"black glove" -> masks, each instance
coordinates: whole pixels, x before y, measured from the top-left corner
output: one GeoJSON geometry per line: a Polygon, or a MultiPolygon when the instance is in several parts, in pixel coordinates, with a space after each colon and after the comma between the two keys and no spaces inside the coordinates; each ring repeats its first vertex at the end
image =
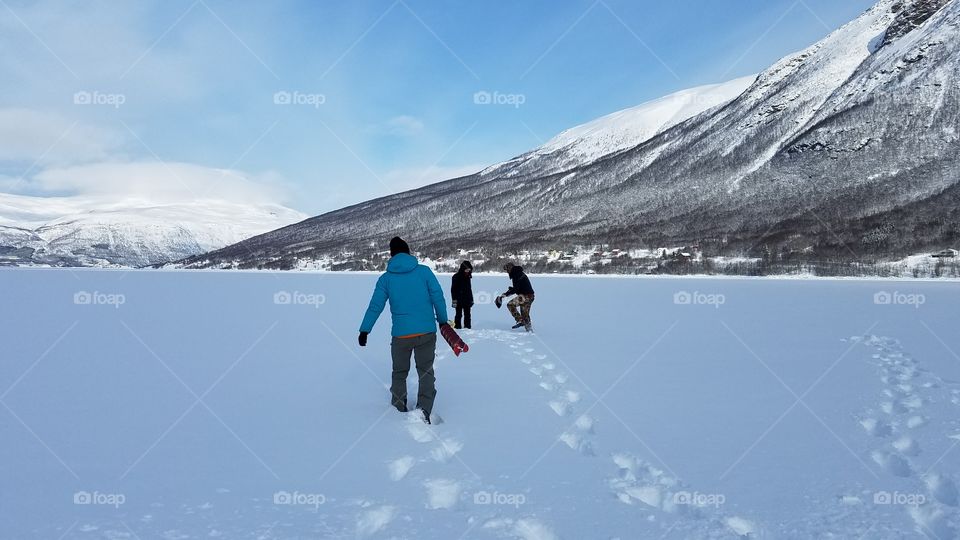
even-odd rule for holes
{"type": "Polygon", "coordinates": [[[501,296],[497,296],[495,300],[495,304],[498,309],[501,308],[502,304],[503,297],[501,296]]]}
{"type": "Polygon", "coordinates": [[[452,306],[453,308],[457,308],[458,303],[457,300],[454,299],[452,302],[452,306]]]}
{"type": "Polygon", "coordinates": [[[368,332],[363,332],[362,330],[359,334],[358,341],[359,345],[362,347],[366,346],[367,342],[367,340],[368,332]]]}

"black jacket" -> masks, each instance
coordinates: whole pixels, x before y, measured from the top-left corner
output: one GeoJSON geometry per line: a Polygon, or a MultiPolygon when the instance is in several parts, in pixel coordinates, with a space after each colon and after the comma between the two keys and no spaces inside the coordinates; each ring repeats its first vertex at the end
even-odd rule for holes
{"type": "Polygon", "coordinates": [[[452,300],[456,301],[459,307],[471,307],[474,303],[471,280],[471,276],[466,274],[464,271],[465,266],[462,264],[460,270],[452,276],[452,281],[451,294],[452,300]]]}
{"type": "Polygon", "coordinates": [[[533,295],[534,291],[529,279],[521,266],[513,266],[508,275],[512,281],[512,285],[503,296],[508,296],[514,294],[529,295],[533,295]]]}

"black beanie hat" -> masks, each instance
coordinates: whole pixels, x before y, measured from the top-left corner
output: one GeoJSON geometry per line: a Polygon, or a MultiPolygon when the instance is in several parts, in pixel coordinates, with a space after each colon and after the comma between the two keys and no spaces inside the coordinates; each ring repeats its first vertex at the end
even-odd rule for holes
{"type": "Polygon", "coordinates": [[[397,255],[399,253],[405,253],[409,254],[410,250],[408,244],[403,239],[397,236],[390,240],[389,246],[391,256],[397,255]]]}

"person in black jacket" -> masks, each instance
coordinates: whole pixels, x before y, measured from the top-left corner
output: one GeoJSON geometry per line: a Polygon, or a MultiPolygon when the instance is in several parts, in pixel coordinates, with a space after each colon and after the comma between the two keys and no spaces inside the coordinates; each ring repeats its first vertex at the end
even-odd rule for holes
{"type": "Polygon", "coordinates": [[[453,275],[451,291],[452,304],[456,311],[454,323],[454,328],[458,329],[462,328],[471,329],[471,309],[474,303],[471,280],[472,278],[472,265],[470,261],[463,261],[460,266],[458,272],[453,275]]]}
{"type": "Polygon", "coordinates": [[[513,284],[506,292],[496,298],[495,303],[499,309],[505,296],[516,295],[513,299],[508,302],[508,308],[517,323],[511,328],[516,329],[522,326],[529,332],[533,329],[530,317],[530,310],[535,297],[535,294],[529,279],[523,271],[522,267],[508,262],[503,268],[508,274],[513,284]]]}

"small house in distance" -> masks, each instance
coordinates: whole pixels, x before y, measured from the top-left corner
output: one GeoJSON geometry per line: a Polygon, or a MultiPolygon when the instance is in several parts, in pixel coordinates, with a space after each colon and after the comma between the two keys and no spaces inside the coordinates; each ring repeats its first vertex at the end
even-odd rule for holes
{"type": "Polygon", "coordinates": [[[939,252],[931,255],[932,257],[937,258],[954,258],[958,256],[958,250],[950,248],[952,249],[946,249],[939,252]]]}

